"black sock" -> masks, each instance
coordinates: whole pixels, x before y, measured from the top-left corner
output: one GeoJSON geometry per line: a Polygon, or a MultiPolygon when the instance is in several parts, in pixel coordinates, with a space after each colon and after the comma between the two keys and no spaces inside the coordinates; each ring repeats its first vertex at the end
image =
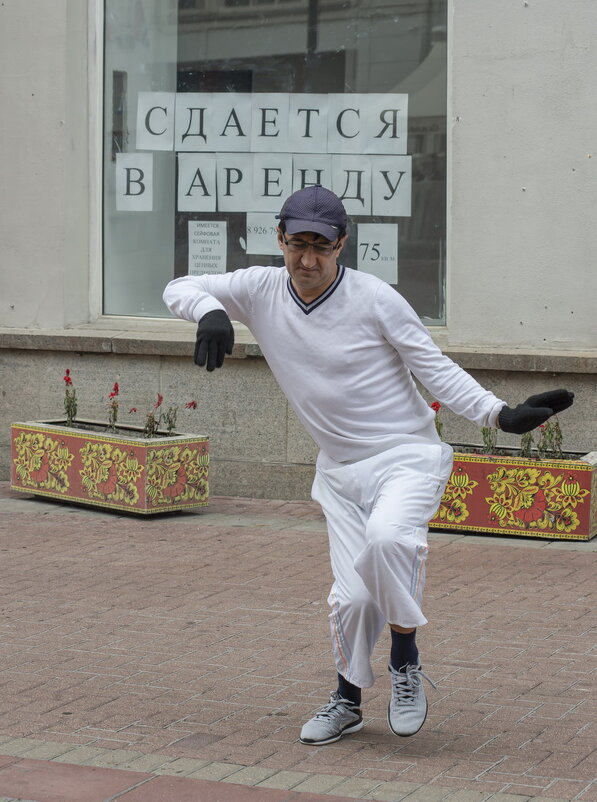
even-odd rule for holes
{"type": "Polygon", "coordinates": [[[361,688],[352,684],[341,675],[338,672],[338,692],[341,697],[353,702],[357,706],[361,706],[361,688]]]}
{"type": "Polygon", "coordinates": [[[416,638],[416,629],[409,633],[401,633],[391,629],[391,649],[390,662],[392,667],[398,671],[408,664],[413,665],[418,665],[418,651],[415,640],[416,638]]]}

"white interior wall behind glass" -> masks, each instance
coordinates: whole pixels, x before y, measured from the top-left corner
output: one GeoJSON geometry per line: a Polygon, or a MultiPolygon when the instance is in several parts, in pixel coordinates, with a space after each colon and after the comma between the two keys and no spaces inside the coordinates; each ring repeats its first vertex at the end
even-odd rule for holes
{"type": "Polygon", "coordinates": [[[154,152],[153,211],[115,211],[115,171],[112,159],[111,124],[112,119],[113,77],[115,70],[126,74],[126,128],[128,132],[123,148],[127,153],[136,151],[136,121],[138,93],[142,91],[175,91],[177,67],[177,0],[106,0],[104,168],[104,314],[162,317],[168,314],[161,300],[163,288],[171,278],[174,248],[175,181],[175,154],[171,152],[154,152]]]}

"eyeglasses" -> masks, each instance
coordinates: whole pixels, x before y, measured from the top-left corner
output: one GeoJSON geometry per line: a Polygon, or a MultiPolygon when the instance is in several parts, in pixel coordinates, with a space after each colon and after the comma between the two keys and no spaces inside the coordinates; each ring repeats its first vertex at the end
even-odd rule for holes
{"type": "Polygon", "coordinates": [[[311,247],[316,255],[329,256],[338,248],[340,243],[326,245],[309,243],[302,240],[287,240],[283,235],[283,241],[290,251],[296,253],[304,253],[311,247]]]}

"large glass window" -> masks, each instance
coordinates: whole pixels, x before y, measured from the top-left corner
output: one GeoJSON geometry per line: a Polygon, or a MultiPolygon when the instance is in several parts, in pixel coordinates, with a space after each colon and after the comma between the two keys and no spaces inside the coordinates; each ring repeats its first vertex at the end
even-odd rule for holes
{"type": "Polygon", "coordinates": [[[377,274],[404,294],[427,324],[444,322],[446,195],[446,0],[105,0],[104,247],[104,314],[168,317],[160,296],[170,278],[188,273],[222,272],[257,264],[283,264],[275,238],[276,215],[289,192],[314,182],[328,186],[343,198],[351,220],[349,241],[341,259],[346,266],[377,274]]]}

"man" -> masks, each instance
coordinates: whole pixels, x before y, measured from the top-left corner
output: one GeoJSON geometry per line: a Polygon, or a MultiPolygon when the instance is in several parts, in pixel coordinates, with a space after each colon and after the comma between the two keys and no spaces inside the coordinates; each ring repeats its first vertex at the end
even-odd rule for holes
{"type": "Polygon", "coordinates": [[[327,744],[362,728],[361,689],[372,686],[371,652],[387,623],[391,631],[389,726],[396,735],[409,737],[420,730],[428,710],[422,682],[423,674],[416,643],[416,628],[428,622],[421,610],[427,548],[427,524],[437,508],[452,468],[452,449],[436,435],[433,412],[416,389],[413,374],[441,403],[480,425],[523,434],[572,404],[573,395],[564,389],[535,395],[513,410],[441,353],[409,304],[387,284],[372,275],[347,269],[337,262],[346,240],[347,214],[338,196],[320,185],[300,189],[286,200],[279,215],[278,242],[287,268],[255,266],[221,275],[189,276],[173,280],[164,291],[164,301],[173,314],[198,323],[195,363],[210,371],[222,365],[234,342],[230,317],[249,326],[283,392],[319,448],[312,497],[321,504],[327,522],[334,581],[329,598],[332,644],[339,684],[327,703],[300,731],[303,744],[327,744]]]}

